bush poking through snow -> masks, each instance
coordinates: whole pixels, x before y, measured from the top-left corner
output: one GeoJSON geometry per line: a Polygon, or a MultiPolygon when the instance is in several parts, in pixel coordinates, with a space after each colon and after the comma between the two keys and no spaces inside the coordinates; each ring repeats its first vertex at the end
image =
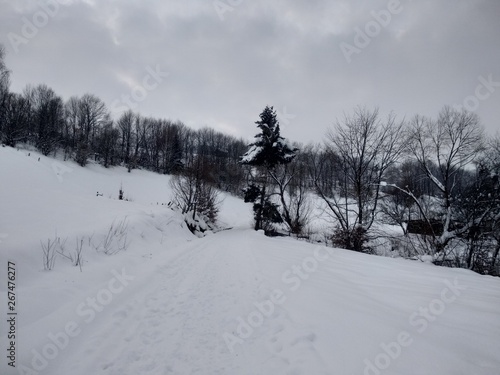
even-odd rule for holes
{"type": "Polygon", "coordinates": [[[368,240],[367,231],[359,225],[351,230],[348,230],[339,226],[335,230],[332,238],[333,246],[351,250],[370,253],[370,249],[367,245],[368,240]]]}
{"type": "Polygon", "coordinates": [[[76,246],[74,252],[66,253],[66,245],[67,239],[62,240],[56,235],[54,239],[49,239],[45,242],[41,242],[43,257],[42,257],[44,269],[49,270],[53,269],[57,256],[59,255],[69,260],[74,267],[79,267],[82,272],[83,262],[83,250],[85,246],[90,247],[94,247],[97,252],[102,252],[107,255],[112,255],[122,251],[126,251],[130,245],[127,234],[128,230],[127,216],[117,223],[113,221],[102,241],[97,245],[93,245],[93,241],[94,234],[87,237],[76,237],[76,246]]]}
{"type": "Polygon", "coordinates": [[[48,239],[46,244],[41,241],[41,245],[43,253],[43,262],[44,270],[50,270],[54,267],[57,253],[57,244],[60,243],[60,238],[56,237],[54,240],[48,239]]]}
{"type": "Polygon", "coordinates": [[[174,207],[178,209],[184,216],[186,224],[192,233],[203,233],[210,227],[214,227],[216,223],[221,201],[219,191],[209,183],[202,178],[199,170],[194,167],[191,171],[186,173],[186,176],[173,176],[170,183],[173,193],[172,202],[174,207]]]}
{"type": "MultiPolygon", "coordinates": [[[[65,246],[67,239],[64,239],[64,241],[61,241],[60,237],[57,237],[55,242],[56,250],[57,254],[69,260],[72,264],[72,265],[80,268],[80,271],[82,271],[83,261],[83,255],[82,255],[85,239],[86,237],[76,238],[76,246],[74,254],[72,253],[66,254],[66,246],[65,246]]],[[[88,237],[87,241],[89,246],[90,246],[93,235],[88,237]]]]}
{"type": "Polygon", "coordinates": [[[213,225],[207,223],[201,215],[195,214],[194,217],[192,212],[187,212],[189,213],[184,214],[184,221],[191,232],[198,237],[203,237],[206,231],[214,229],[213,225]]]}
{"type": "Polygon", "coordinates": [[[97,252],[101,251],[107,255],[112,255],[118,253],[118,252],[127,250],[130,244],[128,241],[127,236],[128,224],[126,216],[125,218],[117,223],[113,222],[108,230],[107,234],[104,236],[103,240],[96,248],[97,252]]]}
{"type": "Polygon", "coordinates": [[[77,236],[76,241],[75,258],[74,265],[79,267],[80,268],[80,272],[82,272],[83,259],[82,254],[84,239],[84,237],[83,236],[80,240],[77,236]]]}

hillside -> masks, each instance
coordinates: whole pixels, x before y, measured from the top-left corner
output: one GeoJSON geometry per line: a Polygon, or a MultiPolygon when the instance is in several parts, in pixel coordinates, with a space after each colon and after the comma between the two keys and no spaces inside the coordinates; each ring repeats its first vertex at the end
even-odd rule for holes
{"type": "MultiPolygon", "coordinates": [[[[165,374],[406,374],[463,374],[500,375],[500,279],[483,276],[461,269],[449,269],[413,261],[378,257],[314,245],[287,238],[269,238],[251,229],[251,207],[234,197],[225,195],[220,216],[221,227],[230,228],[198,239],[188,231],[181,216],[166,206],[170,199],[169,177],[148,172],[90,165],[84,168],[72,163],[45,157],[36,152],[0,147],[0,315],[4,322],[11,318],[7,310],[7,263],[15,264],[15,369],[6,364],[11,360],[2,355],[0,374],[88,375],[165,374]],[[58,238],[62,255],[58,255],[51,271],[44,270],[41,245],[58,238]],[[73,265],[77,246],[82,247],[83,267],[73,265]],[[117,200],[120,186],[127,201],[117,200]]],[[[9,353],[8,325],[3,323],[0,332],[1,353],[9,353]]]]}

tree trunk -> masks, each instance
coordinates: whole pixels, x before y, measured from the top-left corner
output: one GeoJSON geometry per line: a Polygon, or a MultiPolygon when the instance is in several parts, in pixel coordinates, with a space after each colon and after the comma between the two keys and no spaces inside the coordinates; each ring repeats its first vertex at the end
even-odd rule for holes
{"type": "Polygon", "coordinates": [[[262,229],[262,216],[265,200],[266,186],[265,181],[264,183],[261,190],[260,205],[259,209],[257,210],[255,219],[256,219],[255,225],[255,229],[256,231],[262,229]]]}
{"type": "Polygon", "coordinates": [[[467,269],[472,269],[472,258],[474,251],[475,245],[473,240],[471,239],[470,238],[468,245],[468,252],[466,260],[466,265],[467,269]]]}

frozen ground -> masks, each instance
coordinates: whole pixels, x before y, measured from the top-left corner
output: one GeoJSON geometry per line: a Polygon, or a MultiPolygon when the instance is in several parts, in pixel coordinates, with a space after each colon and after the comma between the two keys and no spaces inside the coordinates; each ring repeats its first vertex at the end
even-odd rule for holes
{"type": "Polygon", "coordinates": [[[1,374],[89,375],[166,374],[383,374],[500,375],[500,280],[463,270],[442,268],[423,263],[364,255],[337,249],[329,249],[289,239],[268,238],[250,229],[251,207],[232,197],[225,197],[221,218],[226,227],[233,228],[198,239],[189,233],[179,216],[162,204],[169,201],[168,177],[141,171],[126,172],[123,168],[104,169],[98,166],[81,167],[41,156],[33,152],[0,147],[0,320],[1,374]],[[82,272],[67,258],[59,255],[52,271],[43,271],[41,242],[56,237],[65,240],[65,254],[71,257],[78,240],[84,239],[82,272]],[[15,368],[8,366],[7,264],[15,262],[16,282],[15,368]],[[126,250],[110,255],[104,254],[102,244],[112,224],[116,227],[118,223],[125,223],[127,236],[112,243],[109,249],[117,249],[125,243],[126,250]],[[120,184],[131,201],[117,201],[120,184]]]}

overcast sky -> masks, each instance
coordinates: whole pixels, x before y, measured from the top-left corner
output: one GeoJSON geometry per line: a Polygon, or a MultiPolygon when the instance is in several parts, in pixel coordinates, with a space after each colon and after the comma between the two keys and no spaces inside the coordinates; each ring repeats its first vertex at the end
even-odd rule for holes
{"type": "Polygon", "coordinates": [[[369,108],[379,107],[382,115],[394,111],[399,118],[420,114],[435,117],[443,105],[463,105],[479,114],[485,127],[493,134],[500,126],[500,0],[392,0],[388,1],[274,0],[54,0],[50,1],[0,0],[0,41],[6,48],[6,61],[11,72],[11,91],[20,92],[28,84],[45,83],[65,99],[90,93],[100,96],[116,116],[128,106],[144,115],[182,121],[193,128],[209,126],[250,140],[257,131],[254,124],[265,105],[273,105],[279,113],[283,136],[300,142],[321,141],[329,126],[359,105],[369,108]]]}

